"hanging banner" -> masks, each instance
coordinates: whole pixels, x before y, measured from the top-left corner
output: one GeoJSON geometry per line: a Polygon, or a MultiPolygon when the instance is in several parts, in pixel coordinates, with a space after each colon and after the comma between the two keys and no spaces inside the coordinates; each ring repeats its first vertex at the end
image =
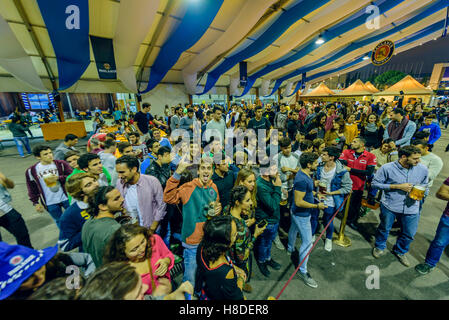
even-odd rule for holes
{"type": "Polygon", "coordinates": [[[113,44],[113,40],[111,39],[98,37],[94,36],[90,36],[93,51],[96,63],[99,76],[100,79],[117,79],[116,63],[115,62],[113,44]]]}
{"type": "Polygon", "coordinates": [[[147,88],[139,93],[147,93],[158,85],[162,80],[170,69],[175,65],[182,53],[194,45],[202,37],[209,27],[217,14],[224,0],[215,0],[213,1],[197,1],[186,4],[186,12],[183,18],[176,28],[160,49],[157,57],[152,66],[147,88]]]}
{"type": "Polygon", "coordinates": [[[240,77],[240,86],[244,87],[245,85],[246,87],[247,79],[247,62],[245,61],[243,61],[239,63],[240,77]]]}
{"type": "Polygon", "coordinates": [[[67,89],[80,79],[82,75],[89,65],[90,61],[89,36],[89,15],[88,0],[37,0],[39,7],[50,37],[57,59],[59,83],[59,90],[67,89]]]}
{"type": "Polygon", "coordinates": [[[372,63],[376,66],[380,66],[386,63],[390,60],[393,55],[395,47],[393,42],[389,40],[385,40],[378,44],[375,48],[372,53],[371,58],[372,63]]]}

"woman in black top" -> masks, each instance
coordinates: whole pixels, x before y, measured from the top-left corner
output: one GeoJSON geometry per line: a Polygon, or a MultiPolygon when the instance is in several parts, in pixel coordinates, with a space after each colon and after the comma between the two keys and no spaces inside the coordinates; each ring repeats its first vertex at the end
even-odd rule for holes
{"type": "Polygon", "coordinates": [[[367,141],[365,145],[369,150],[376,149],[381,146],[381,143],[383,139],[384,127],[382,126],[378,116],[372,112],[361,125],[360,135],[367,141]]]}
{"type": "Polygon", "coordinates": [[[198,248],[196,257],[198,269],[197,272],[197,279],[195,287],[195,292],[201,291],[200,300],[244,300],[242,288],[246,280],[246,275],[243,270],[233,265],[230,258],[226,254],[233,245],[237,236],[237,227],[235,222],[231,216],[218,216],[207,221],[204,226],[204,234],[203,239],[198,248]]]}

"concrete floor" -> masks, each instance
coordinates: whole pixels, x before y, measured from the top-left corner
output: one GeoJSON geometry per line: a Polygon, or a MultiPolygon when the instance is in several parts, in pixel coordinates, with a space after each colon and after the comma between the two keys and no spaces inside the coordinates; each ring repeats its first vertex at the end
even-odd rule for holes
{"type": "MultiPolygon", "coordinates": [[[[315,300],[352,300],[357,299],[368,300],[377,299],[381,300],[436,299],[449,299],[449,246],[445,251],[440,262],[433,272],[425,276],[421,276],[413,269],[416,264],[423,262],[428,247],[433,238],[441,215],[447,203],[436,198],[435,194],[442,183],[449,175],[449,166],[445,164],[442,171],[435,181],[423,209],[417,234],[408,254],[412,266],[408,268],[399,263],[396,257],[389,252],[379,259],[373,258],[371,254],[375,230],[379,222],[379,211],[373,211],[359,220],[362,227],[360,233],[346,227],[345,233],[352,241],[352,246],[345,248],[334,245],[331,252],[324,251],[324,242],[319,242],[309,258],[308,270],[318,284],[318,289],[308,288],[296,274],[280,298],[282,300],[308,299],[315,300]],[[367,289],[366,282],[368,275],[365,270],[371,266],[377,266],[380,272],[379,289],[367,289]]],[[[11,145],[0,152],[0,171],[16,182],[16,187],[12,190],[13,206],[23,215],[30,233],[32,243],[35,248],[43,248],[56,244],[58,236],[58,229],[48,213],[37,213],[28,198],[24,175],[25,169],[36,162],[35,157],[20,158],[15,147],[11,145]]],[[[272,257],[283,265],[280,271],[272,271],[270,279],[263,278],[254,262],[251,283],[254,292],[245,295],[249,299],[266,299],[270,296],[276,296],[294,271],[293,265],[285,250],[278,250],[273,244],[272,257]]],[[[443,135],[435,146],[434,152],[445,160],[449,155],[443,151],[449,142],[449,131],[443,130],[443,135]]],[[[15,243],[15,239],[5,230],[0,230],[4,242],[15,243]]],[[[397,237],[391,233],[388,242],[388,249],[391,249],[397,237]]],[[[61,142],[56,141],[47,143],[53,148],[61,142]]],[[[340,225],[340,220],[336,218],[335,225],[337,232],[340,225]]],[[[44,141],[37,139],[31,141],[31,145],[44,141]]],[[[80,147],[86,144],[86,139],[81,139],[80,147]]],[[[301,239],[297,239],[298,249],[301,239]]]]}

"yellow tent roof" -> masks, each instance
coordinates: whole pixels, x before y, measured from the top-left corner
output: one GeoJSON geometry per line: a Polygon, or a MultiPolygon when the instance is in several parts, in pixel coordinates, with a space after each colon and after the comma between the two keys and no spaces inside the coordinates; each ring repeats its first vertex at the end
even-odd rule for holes
{"type": "Polygon", "coordinates": [[[361,96],[372,95],[373,92],[368,88],[367,88],[363,82],[360,79],[356,81],[351,85],[349,87],[338,93],[338,95],[347,96],[361,96]]]}
{"type": "Polygon", "coordinates": [[[368,80],[365,84],[365,88],[366,87],[374,93],[378,93],[380,91],[369,81],[368,80]]]}
{"type": "Polygon", "coordinates": [[[331,96],[336,94],[331,90],[323,83],[321,83],[318,87],[307,93],[308,94],[302,95],[305,97],[312,97],[331,96]]]}
{"type": "Polygon", "coordinates": [[[400,95],[400,91],[403,91],[405,95],[416,95],[431,94],[434,92],[431,90],[426,88],[411,76],[408,75],[398,82],[387,89],[383,91],[376,94],[377,95],[400,95]]]}

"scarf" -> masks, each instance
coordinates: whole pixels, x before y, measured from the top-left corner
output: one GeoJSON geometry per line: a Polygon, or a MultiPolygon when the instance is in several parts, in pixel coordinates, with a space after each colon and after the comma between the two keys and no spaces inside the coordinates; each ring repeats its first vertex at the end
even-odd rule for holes
{"type": "Polygon", "coordinates": [[[378,129],[377,125],[374,123],[369,123],[365,126],[365,130],[368,132],[376,132],[378,129]]]}
{"type": "Polygon", "coordinates": [[[394,141],[396,141],[402,138],[404,132],[407,125],[409,121],[408,119],[404,117],[400,124],[393,120],[387,128],[389,137],[390,138],[394,141]]]}

